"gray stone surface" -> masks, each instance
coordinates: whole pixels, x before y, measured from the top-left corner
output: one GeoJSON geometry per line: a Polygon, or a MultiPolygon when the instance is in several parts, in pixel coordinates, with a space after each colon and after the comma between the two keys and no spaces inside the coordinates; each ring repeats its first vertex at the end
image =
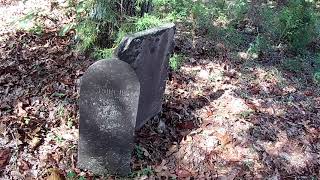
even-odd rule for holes
{"type": "Polygon", "coordinates": [[[79,132],[80,136],[78,154],[78,167],[82,169],[86,169],[91,171],[96,174],[103,174],[126,175],[130,173],[131,153],[134,147],[134,134],[140,89],[139,81],[133,69],[125,62],[114,59],[110,60],[101,60],[90,66],[82,78],[80,89],[80,123],[79,132]]]}
{"type": "Polygon", "coordinates": [[[162,107],[162,99],[165,88],[168,71],[168,63],[169,57],[173,49],[173,40],[175,32],[175,24],[166,24],[166,25],[131,35],[125,37],[119,46],[116,52],[116,56],[121,60],[127,62],[135,71],[139,79],[141,88],[140,94],[136,128],[137,129],[141,128],[145,123],[148,120],[160,112],[162,107]]]}

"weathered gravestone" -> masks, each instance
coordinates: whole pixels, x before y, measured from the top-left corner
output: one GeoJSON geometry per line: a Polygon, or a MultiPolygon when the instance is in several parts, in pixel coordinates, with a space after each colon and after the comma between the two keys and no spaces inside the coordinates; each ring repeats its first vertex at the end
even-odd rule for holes
{"type": "Polygon", "coordinates": [[[130,173],[131,153],[134,147],[134,134],[140,89],[140,83],[133,69],[127,63],[114,59],[109,60],[101,60],[90,66],[82,78],[80,89],[80,126],[79,128],[80,134],[78,156],[78,167],[89,170],[96,174],[107,174],[126,175],[130,173]]]}
{"type": "Polygon", "coordinates": [[[82,78],[80,90],[80,134],[78,158],[78,167],[89,170],[96,174],[107,174],[126,175],[130,173],[131,153],[133,149],[135,129],[139,129],[146,121],[156,115],[161,109],[162,98],[165,88],[165,81],[167,77],[168,64],[169,56],[173,48],[173,38],[175,31],[175,24],[169,24],[164,26],[148,30],[125,37],[118,49],[116,53],[117,58],[110,60],[102,60],[91,65],[82,78]]]}
{"type": "Polygon", "coordinates": [[[166,25],[141,32],[131,35],[125,37],[119,46],[116,52],[116,56],[121,60],[127,62],[135,71],[139,79],[141,88],[139,102],[138,112],[136,124],[136,129],[141,128],[145,123],[148,120],[160,112],[162,107],[162,99],[165,89],[166,81],[168,74],[168,65],[169,57],[173,49],[173,43],[175,31],[175,24],[166,24],[166,25]]]}

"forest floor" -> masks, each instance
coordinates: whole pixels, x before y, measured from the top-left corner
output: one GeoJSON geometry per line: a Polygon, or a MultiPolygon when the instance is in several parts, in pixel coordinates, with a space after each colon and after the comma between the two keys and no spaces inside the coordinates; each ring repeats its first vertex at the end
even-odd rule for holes
{"type": "MultiPolygon", "coordinates": [[[[171,71],[167,83],[162,112],[136,133],[136,143],[132,161],[133,174],[128,178],[145,179],[292,179],[320,179],[320,89],[303,75],[285,71],[275,63],[270,63],[269,58],[276,59],[282,56],[250,58],[246,52],[234,51],[222,42],[205,38],[200,33],[192,40],[183,27],[178,25],[175,52],[184,54],[184,61],[179,71],[171,71]]],[[[78,126],[79,114],[78,110],[79,84],[82,75],[94,61],[72,49],[72,34],[61,38],[56,30],[47,30],[40,35],[14,30],[7,32],[8,28],[2,28],[0,52],[0,179],[94,179],[94,174],[76,168],[77,156],[78,126]]],[[[0,12],[0,21],[5,22],[8,15],[0,12]]],[[[0,2],[0,8],[11,9],[15,3],[6,8],[0,2]]],[[[115,176],[95,178],[115,179],[115,176]]],[[[19,13],[13,10],[12,17],[19,13]]]]}

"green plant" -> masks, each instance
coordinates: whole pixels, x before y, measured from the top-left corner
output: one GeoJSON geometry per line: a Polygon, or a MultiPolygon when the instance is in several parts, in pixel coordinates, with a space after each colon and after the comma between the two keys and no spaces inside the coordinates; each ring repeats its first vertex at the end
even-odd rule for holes
{"type": "Polygon", "coordinates": [[[318,70],[318,71],[314,73],[314,80],[316,83],[320,84],[320,70],[318,70]]]}
{"type": "Polygon", "coordinates": [[[61,135],[55,135],[54,138],[55,141],[60,144],[61,143],[65,140],[61,135]]]}
{"type": "Polygon", "coordinates": [[[235,23],[237,23],[245,18],[245,16],[249,8],[247,0],[237,0],[233,1],[230,1],[228,2],[226,10],[225,10],[228,17],[235,23]]]}
{"type": "Polygon", "coordinates": [[[22,29],[26,30],[32,28],[34,19],[36,18],[36,14],[38,13],[32,11],[32,12],[27,13],[26,15],[17,21],[17,26],[22,29]]]}
{"type": "Polygon", "coordinates": [[[281,12],[281,11],[272,4],[262,4],[258,10],[257,8],[257,14],[256,12],[257,18],[257,26],[259,27],[259,31],[263,33],[266,36],[272,39],[276,40],[278,39],[279,41],[279,36],[280,32],[284,29],[280,29],[282,28],[279,24],[279,19],[281,12]]]}
{"type": "Polygon", "coordinates": [[[87,179],[83,176],[81,176],[77,179],[80,180],[85,180],[87,179]]]}
{"type": "Polygon", "coordinates": [[[68,117],[67,122],[67,126],[68,128],[72,128],[74,120],[70,117],[68,117]]]}
{"type": "MultiPolygon", "coordinates": [[[[150,1],[144,0],[139,0],[126,2],[114,0],[78,0],[78,4],[74,3],[70,3],[70,10],[76,14],[76,22],[74,26],[71,24],[66,26],[60,31],[62,36],[71,28],[75,27],[76,31],[76,37],[78,44],[78,48],[82,51],[90,52],[94,58],[102,58],[111,57],[112,53],[111,52],[126,34],[132,33],[163,24],[165,22],[170,21],[174,18],[171,16],[161,16],[160,13],[149,13],[151,8],[150,1]]],[[[151,3],[164,6],[164,0],[156,0],[151,3]]]]}
{"type": "Polygon", "coordinates": [[[91,20],[84,20],[78,24],[76,29],[77,33],[75,39],[79,40],[78,47],[81,51],[85,51],[90,49],[94,47],[95,43],[96,43],[98,30],[97,27],[97,23],[91,20]]]}
{"type": "Polygon", "coordinates": [[[175,54],[170,58],[169,63],[169,65],[172,70],[176,71],[181,67],[183,60],[183,56],[175,54]]]}
{"type": "Polygon", "coordinates": [[[59,32],[59,36],[65,36],[69,31],[75,27],[75,23],[69,23],[71,24],[67,24],[63,25],[59,32]]]}
{"type": "Polygon", "coordinates": [[[252,43],[251,42],[247,51],[248,54],[249,52],[249,54],[257,56],[258,55],[262,52],[268,51],[269,48],[270,50],[270,45],[266,37],[262,35],[258,34],[255,39],[252,43]]]}
{"type": "Polygon", "coordinates": [[[36,10],[32,11],[31,11],[28,13],[23,17],[17,21],[17,25],[19,29],[25,30],[32,33],[40,35],[43,33],[44,29],[44,23],[45,15],[43,15],[41,14],[39,9],[36,10]]]}
{"type": "Polygon", "coordinates": [[[64,115],[65,111],[65,110],[63,106],[64,105],[59,105],[58,109],[56,113],[61,119],[64,115]]]}
{"type": "Polygon", "coordinates": [[[134,31],[139,31],[146,30],[146,29],[158,26],[170,20],[171,19],[161,19],[158,17],[153,15],[149,15],[147,14],[140,18],[137,18],[134,24],[135,28],[134,31]]]}
{"type": "Polygon", "coordinates": [[[254,111],[249,110],[244,111],[240,112],[239,116],[244,119],[246,119],[250,117],[253,112],[254,111]]]}
{"type": "Polygon", "coordinates": [[[39,23],[37,24],[35,24],[31,29],[30,27],[29,32],[39,35],[43,34],[44,30],[44,25],[39,23]]]}
{"type": "Polygon", "coordinates": [[[112,58],[114,53],[114,48],[106,48],[102,49],[99,49],[95,50],[92,54],[93,58],[98,59],[98,60],[101,59],[105,59],[112,58]]]}
{"type": "Polygon", "coordinates": [[[299,73],[303,71],[303,63],[301,58],[299,57],[295,57],[297,58],[291,58],[287,59],[282,62],[282,65],[284,69],[295,73],[299,73]]]}
{"type": "Polygon", "coordinates": [[[229,47],[237,49],[241,48],[242,45],[243,47],[244,41],[245,43],[244,38],[242,34],[232,27],[229,27],[221,31],[221,36],[226,43],[229,47]]]}
{"type": "Polygon", "coordinates": [[[51,97],[57,97],[61,98],[65,96],[67,94],[56,92],[52,94],[51,97]]]}
{"type": "Polygon", "coordinates": [[[288,43],[293,51],[298,52],[302,52],[309,43],[317,36],[316,27],[316,14],[314,8],[315,8],[314,3],[304,0],[290,0],[287,6],[282,9],[279,15],[278,24],[280,32],[279,33],[279,38],[280,40],[288,43]]]}
{"type": "Polygon", "coordinates": [[[138,159],[142,159],[144,157],[144,153],[141,147],[142,146],[136,145],[135,147],[135,151],[138,157],[138,159]]]}
{"type": "Polygon", "coordinates": [[[74,171],[68,171],[67,174],[67,178],[65,179],[70,180],[75,180],[77,175],[74,171]]]}
{"type": "Polygon", "coordinates": [[[132,172],[129,176],[130,178],[134,178],[144,176],[149,176],[153,174],[154,174],[154,172],[152,168],[148,166],[148,167],[141,169],[142,170],[132,172]]]}
{"type": "Polygon", "coordinates": [[[250,43],[249,47],[247,51],[247,53],[258,54],[261,50],[261,45],[262,41],[261,43],[262,39],[261,36],[258,35],[255,40],[254,42],[250,43]]]}
{"type": "Polygon", "coordinates": [[[142,17],[135,17],[129,18],[127,19],[127,23],[122,24],[117,33],[115,36],[114,46],[120,43],[124,37],[125,35],[133,33],[140,31],[147,30],[147,29],[162,25],[163,24],[171,21],[173,19],[170,16],[162,19],[157,16],[153,15],[146,14],[142,17]]]}

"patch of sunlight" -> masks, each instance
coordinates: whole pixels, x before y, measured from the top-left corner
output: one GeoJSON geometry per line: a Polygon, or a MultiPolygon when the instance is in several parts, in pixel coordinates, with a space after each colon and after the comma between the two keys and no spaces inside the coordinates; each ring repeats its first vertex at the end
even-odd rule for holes
{"type": "Polygon", "coordinates": [[[242,98],[235,96],[233,90],[227,90],[220,98],[215,101],[216,104],[220,104],[218,105],[224,108],[219,108],[216,113],[217,115],[221,115],[221,116],[230,118],[231,117],[235,118],[238,117],[233,115],[237,115],[244,111],[249,111],[250,109],[242,98]]]}
{"type": "Polygon", "coordinates": [[[206,136],[205,140],[204,141],[200,143],[200,147],[202,147],[206,148],[210,150],[214,150],[218,144],[219,142],[219,140],[213,136],[206,136]]]}
{"type": "Polygon", "coordinates": [[[287,168],[291,169],[292,167],[297,169],[301,168],[305,168],[308,164],[308,162],[312,161],[313,159],[312,155],[305,149],[300,147],[298,144],[300,143],[296,141],[291,141],[289,140],[285,131],[280,131],[278,135],[278,140],[275,142],[271,142],[257,141],[257,143],[263,147],[267,153],[276,158],[279,158],[284,160],[288,162],[287,168]]]}
{"type": "Polygon", "coordinates": [[[284,116],[287,112],[287,110],[285,106],[282,106],[282,102],[275,101],[274,99],[270,98],[265,98],[267,99],[263,99],[267,102],[267,106],[263,108],[261,108],[262,111],[269,114],[269,115],[280,116],[284,116]]]}
{"type": "MultiPolygon", "coordinates": [[[[50,1],[40,0],[29,0],[27,1],[18,1],[4,6],[0,6],[0,34],[12,31],[15,31],[18,27],[17,28],[19,21],[20,20],[28,16],[29,13],[37,11],[43,15],[45,14],[52,15],[52,12],[50,12],[51,3],[50,1]]],[[[29,28],[30,24],[28,22],[24,22],[22,23],[26,23],[22,25],[27,25],[29,28]]]]}
{"type": "Polygon", "coordinates": [[[313,158],[312,157],[309,153],[301,152],[293,151],[295,152],[285,153],[287,152],[280,153],[280,156],[284,158],[289,162],[290,166],[297,168],[305,168],[307,166],[308,162],[312,161],[313,158]]]}
{"type": "Polygon", "coordinates": [[[268,86],[271,85],[275,85],[279,87],[279,88],[283,88],[287,87],[289,83],[286,80],[283,76],[283,74],[275,67],[265,67],[257,66],[254,73],[255,75],[254,83],[255,82],[260,84],[264,82],[268,84],[268,86]]]}
{"type": "Polygon", "coordinates": [[[237,114],[238,114],[244,111],[249,111],[249,108],[242,99],[238,98],[233,98],[228,104],[228,108],[230,109],[232,113],[237,114]]]}
{"type": "Polygon", "coordinates": [[[209,71],[206,69],[201,69],[197,74],[197,75],[200,79],[207,80],[209,79],[210,75],[209,71]]]}

